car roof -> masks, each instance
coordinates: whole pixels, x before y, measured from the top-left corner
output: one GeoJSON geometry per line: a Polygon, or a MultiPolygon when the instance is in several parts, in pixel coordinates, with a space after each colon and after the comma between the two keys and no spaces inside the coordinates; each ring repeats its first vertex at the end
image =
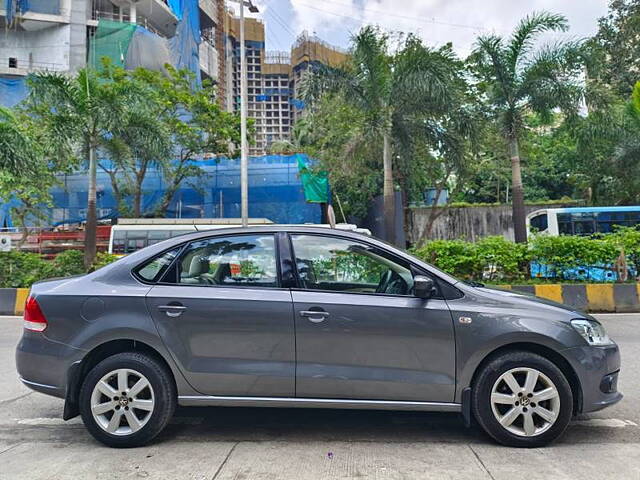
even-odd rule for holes
{"type": "Polygon", "coordinates": [[[333,234],[353,238],[366,239],[370,239],[370,236],[351,230],[336,228],[330,228],[326,226],[300,225],[277,225],[260,225],[244,227],[226,227],[214,229],[205,229],[183,234],[173,239],[194,239],[213,236],[235,234],[270,233],[282,232],[293,233],[304,233],[333,234]]]}
{"type": "Polygon", "coordinates": [[[149,246],[123,257],[117,262],[98,270],[93,273],[103,277],[108,281],[119,282],[123,281],[126,277],[133,278],[130,273],[131,268],[154,256],[188,242],[218,236],[285,232],[292,233],[328,235],[362,241],[389,250],[400,257],[421,265],[426,269],[453,285],[458,283],[458,279],[423,261],[410,255],[405,251],[380,239],[360,233],[348,230],[336,229],[321,226],[305,225],[262,225],[258,226],[220,228],[213,230],[205,230],[186,233],[149,246]]]}

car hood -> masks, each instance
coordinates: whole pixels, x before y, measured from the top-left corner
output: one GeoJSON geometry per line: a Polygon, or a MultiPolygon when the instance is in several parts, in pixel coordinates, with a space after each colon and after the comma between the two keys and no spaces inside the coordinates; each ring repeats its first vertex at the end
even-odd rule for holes
{"type": "Polygon", "coordinates": [[[573,307],[562,304],[548,299],[537,297],[532,294],[497,288],[484,287],[469,287],[482,296],[490,297],[495,300],[499,300],[522,307],[526,307],[542,309],[562,314],[563,316],[569,314],[569,318],[582,317],[589,317],[586,313],[579,310],[573,307]]]}

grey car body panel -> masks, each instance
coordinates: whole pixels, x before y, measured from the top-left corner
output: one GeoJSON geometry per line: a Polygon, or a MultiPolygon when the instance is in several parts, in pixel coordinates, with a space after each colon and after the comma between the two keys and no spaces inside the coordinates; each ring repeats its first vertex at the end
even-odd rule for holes
{"type": "MultiPolygon", "coordinates": [[[[602,377],[620,369],[619,348],[614,344],[604,347],[589,346],[571,326],[570,319],[586,317],[565,307],[518,294],[470,286],[384,242],[355,233],[310,227],[264,226],[247,229],[233,228],[187,234],[147,247],[83,277],[35,283],[32,290],[49,322],[44,333],[25,331],[16,351],[18,373],[30,388],[63,397],[68,387],[70,366],[84,359],[89,351],[106,342],[125,339],[143,342],[157,351],[172,369],[181,403],[242,405],[251,400],[266,406],[285,405],[294,400],[309,407],[315,401],[351,408],[374,408],[366,400],[403,404],[397,407],[410,409],[412,401],[428,408],[456,409],[478,366],[494,350],[513,343],[531,343],[550,348],[567,360],[579,379],[583,397],[583,411],[593,411],[620,400],[620,393],[603,394],[598,387],[602,377]],[[407,261],[420,270],[454,286],[461,292],[460,298],[446,300],[380,296],[335,293],[329,302],[315,293],[284,289],[232,289],[223,322],[209,324],[220,328],[232,326],[231,332],[195,332],[197,358],[209,342],[224,353],[217,369],[215,359],[220,353],[205,358],[204,374],[190,371],[194,364],[185,346],[185,334],[153,311],[154,301],[190,297],[182,287],[155,287],[140,282],[130,273],[137,265],[171,248],[200,238],[249,232],[276,232],[328,234],[369,243],[407,261]],[[336,309],[332,324],[308,325],[298,318],[298,310],[322,303],[336,309]],[[295,325],[310,351],[297,350],[300,373],[298,398],[293,398],[291,349],[296,337],[287,332],[295,325]],[[252,353],[243,342],[248,335],[265,343],[252,353]],[[349,331],[349,321],[357,318],[362,337],[349,331]],[[409,307],[410,314],[388,316],[387,311],[409,307]],[[240,358],[232,358],[230,349],[236,344],[241,347],[240,358]],[[230,324],[231,312],[235,307],[240,324],[230,324]],[[329,378],[313,382],[313,373],[328,374],[329,378]],[[409,330],[405,335],[395,332],[398,322],[409,330]],[[276,321],[272,333],[265,333],[265,323],[276,321]],[[417,314],[420,301],[424,307],[424,319],[417,314]],[[314,360],[332,363],[319,369],[314,360]],[[375,366],[382,367],[378,380],[374,374],[375,366]],[[271,344],[275,352],[260,349],[271,344]],[[287,301],[292,316],[286,319],[287,301]],[[359,342],[355,349],[347,350],[348,345],[359,342]],[[387,347],[384,340],[391,340],[394,345],[387,347]],[[356,309],[373,309],[360,314],[356,309]],[[342,373],[352,381],[339,379],[342,373]]],[[[186,330],[204,328],[204,305],[196,306],[200,320],[186,318],[186,330]]],[[[222,288],[188,287],[207,291],[192,298],[222,294],[222,288]]]]}
{"type": "Polygon", "coordinates": [[[415,297],[374,295],[347,293],[298,291],[293,290],[296,329],[297,359],[296,390],[298,396],[316,398],[342,398],[383,400],[452,402],[455,388],[455,343],[451,315],[444,300],[433,299],[426,301],[415,297]],[[307,311],[320,308],[329,314],[325,321],[316,323],[300,315],[300,311],[307,311]]]}
{"type": "Polygon", "coordinates": [[[295,336],[292,311],[291,294],[288,289],[193,286],[187,285],[156,285],[147,296],[149,309],[158,326],[160,335],[188,380],[197,391],[210,395],[255,396],[295,396],[295,336]],[[159,311],[158,306],[179,303],[187,309],[176,317],[170,317],[171,312],[159,311]]]}

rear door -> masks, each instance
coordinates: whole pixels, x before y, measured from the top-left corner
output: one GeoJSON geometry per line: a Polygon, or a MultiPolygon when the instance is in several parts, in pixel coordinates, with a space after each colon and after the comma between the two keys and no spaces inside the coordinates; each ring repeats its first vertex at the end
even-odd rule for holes
{"type": "Polygon", "coordinates": [[[157,285],[147,295],[148,308],[158,327],[159,333],[186,377],[194,388],[204,394],[228,396],[276,396],[293,397],[295,393],[295,341],[290,290],[281,287],[274,234],[247,234],[228,236],[217,236],[193,242],[186,247],[157,285]]]}
{"type": "Polygon", "coordinates": [[[444,402],[453,402],[455,383],[455,345],[452,318],[445,300],[436,296],[427,300],[412,296],[413,276],[409,265],[380,249],[360,241],[328,235],[294,234],[291,238],[299,279],[299,288],[292,290],[295,314],[297,355],[296,391],[298,397],[444,402]]]}

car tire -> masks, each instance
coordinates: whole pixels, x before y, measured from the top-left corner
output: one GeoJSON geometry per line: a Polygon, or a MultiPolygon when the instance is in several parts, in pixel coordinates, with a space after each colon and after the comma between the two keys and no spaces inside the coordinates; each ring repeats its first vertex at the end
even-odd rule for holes
{"type": "Polygon", "coordinates": [[[570,422],[573,412],[573,397],[570,385],[561,370],[551,361],[537,354],[524,351],[513,351],[501,355],[490,360],[477,375],[472,387],[472,413],[482,428],[494,439],[505,446],[530,448],[544,446],[561,436],[570,422]]]}
{"type": "Polygon", "coordinates": [[[101,361],[87,374],[82,384],[79,396],[80,413],[86,427],[93,437],[109,447],[122,448],[141,446],[151,441],[162,431],[172,417],[176,407],[177,397],[175,385],[171,374],[163,364],[151,356],[136,352],[125,352],[116,354],[101,361]]]}

